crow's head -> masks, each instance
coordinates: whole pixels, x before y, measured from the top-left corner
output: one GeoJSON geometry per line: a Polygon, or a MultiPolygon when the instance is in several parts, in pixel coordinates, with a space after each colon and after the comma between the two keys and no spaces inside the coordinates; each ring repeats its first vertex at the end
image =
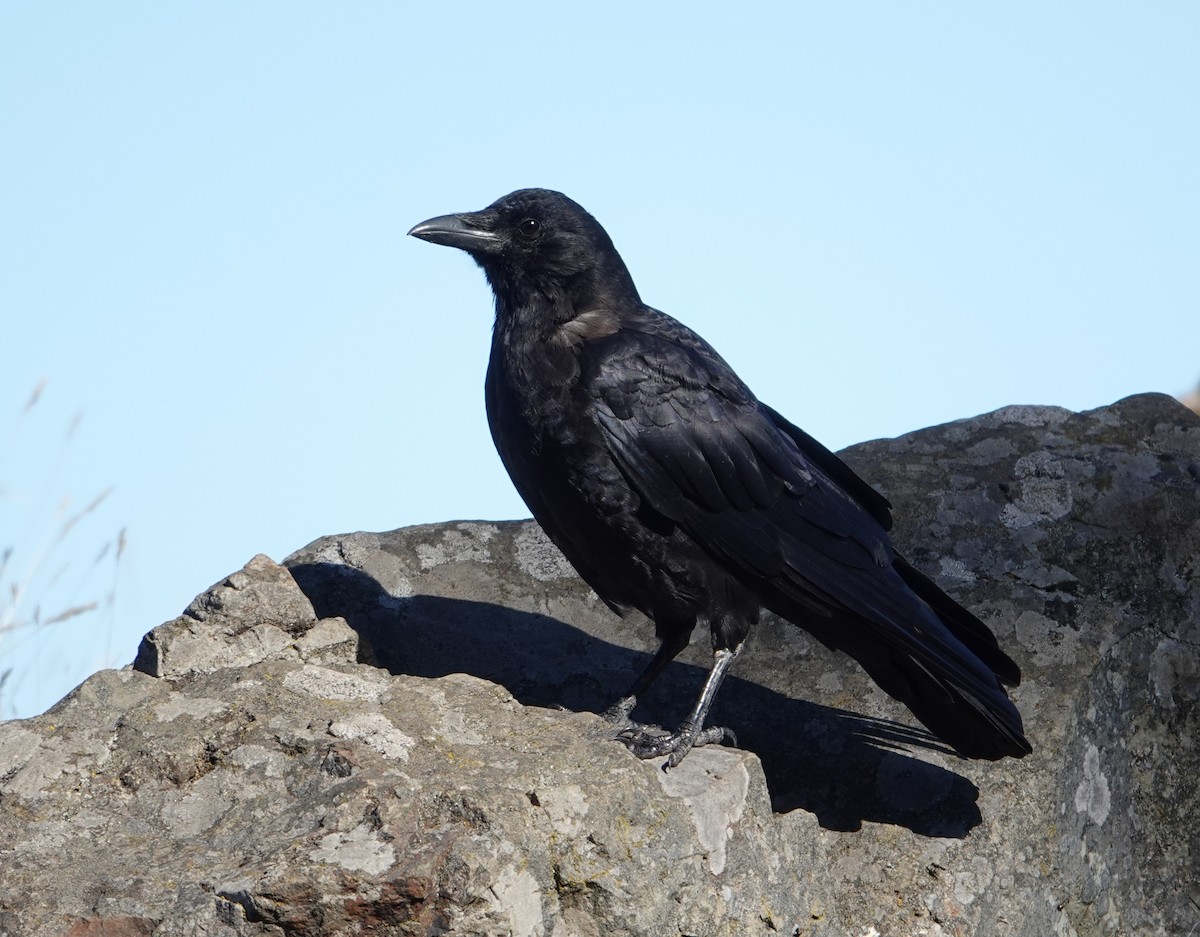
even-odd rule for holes
{"type": "Polygon", "coordinates": [[[577,308],[603,298],[638,299],[631,279],[609,236],[594,218],[577,203],[559,192],[543,189],[522,189],[506,195],[481,211],[440,216],[415,225],[408,234],[433,243],[460,248],[470,254],[483,269],[500,301],[519,303],[535,295],[571,301],[577,308]]]}

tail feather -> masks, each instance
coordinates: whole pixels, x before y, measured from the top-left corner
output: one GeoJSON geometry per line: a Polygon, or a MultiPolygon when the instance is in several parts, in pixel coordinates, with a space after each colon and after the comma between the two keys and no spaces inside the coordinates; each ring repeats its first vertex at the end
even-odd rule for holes
{"type": "Polygon", "coordinates": [[[1005,685],[1018,685],[1021,676],[1019,666],[1002,650],[989,628],[899,555],[894,561],[891,581],[899,591],[875,593],[860,587],[856,609],[852,611],[844,604],[828,618],[816,618],[800,606],[793,595],[776,595],[770,607],[792,621],[799,622],[826,645],[849,653],[884,691],[907,706],[920,722],[964,757],[993,760],[1006,756],[1021,757],[1033,751],[1024,735],[1021,715],[1005,691],[1005,685]]]}
{"type": "Polygon", "coordinates": [[[944,592],[926,575],[914,567],[900,555],[895,555],[893,566],[908,585],[925,603],[929,605],[941,620],[962,643],[994,672],[1002,684],[1017,687],[1021,680],[1021,673],[1018,665],[1001,649],[995,636],[989,628],[974,615],[944,592]]]}
{"type": "Polygon", "coordinates": [[[934,734],[949,744],[960,754],[968,758],[995,760],[1006,756],[1023,757],[1033,750],[1025,738],[1020,714],[999,685],[993,689],[956,685],[928,669],[913,657],[900,654],[888,654],[888,649],[880,649],[881,653],[856,657],[864,669],[883,689],[908,707],[915,717],[934,734]]]}

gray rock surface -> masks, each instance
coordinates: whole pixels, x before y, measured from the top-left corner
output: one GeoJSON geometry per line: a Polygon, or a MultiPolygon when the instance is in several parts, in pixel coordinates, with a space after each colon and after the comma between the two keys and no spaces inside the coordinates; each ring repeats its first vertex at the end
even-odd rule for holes
{"type": "MultiPolygon", "coordinates": [[[[278,565],[260,556],[146,637],[133,668],[98,673],[42,717],[0,724],[0,935],[701,935],[1186,935],[1200,930],[1200,419],[1166,396],[1143,395],[1088,413],[1022,406],[849,449],[844,456],[895,503],[899,547],[989,623],[1026,672],[1015,694],[1036,752],[1020,762],[972,763],[953,757],[844,659],[769,615],[719,696],[714,718],[737,730],[742,749],[699,749],[670,774],[628,755],[594,715],[621,693],[654,648],[649,624],[612,615],[577,578],[532,522],[456,523],[320,539],[278,565]]],[[[701,637],[644,700],[638,715],[673,725],[690,705],[709,655],[701,637]]]]}

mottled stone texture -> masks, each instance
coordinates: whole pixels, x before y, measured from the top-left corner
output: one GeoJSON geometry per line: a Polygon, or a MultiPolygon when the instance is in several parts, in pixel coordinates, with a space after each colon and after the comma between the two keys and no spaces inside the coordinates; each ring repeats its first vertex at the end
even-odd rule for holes
{"type": "MultiPolygon", "coordinates": [[[[1144,395],[1086,413],[1022,406],[849,449],[845,457],[896,504],[898,546],[991,625],[1027,675],[1015,694],[1036,752],[1020,762],[968,763],[952,756],[844,659],[769,615],[719,697],[713,718],[737,730],[742,749],[697,749],[672,773],[630,757],[594,715],[622,692],[654,647],[648,623],[616,618],[576,577],[532,522],[446,524],[321,539],[278,565],[260,556],[146,637],[133,668],[96,674],[43,717],[0,724],[0,935],[704,935],[1200,935],[1200,467],[1200,419],[1166,396],[1144,395]]],[[[638,716],[674,724],[694,698],[709,654],[700,638],[642,702],[638,716]]]]}

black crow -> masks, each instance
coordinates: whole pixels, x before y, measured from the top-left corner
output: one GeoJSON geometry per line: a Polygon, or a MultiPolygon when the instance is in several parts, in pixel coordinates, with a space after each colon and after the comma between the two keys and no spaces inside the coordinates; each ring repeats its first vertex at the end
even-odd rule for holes
{"type": "Polygon", "coordinates": [[[618,735],[639,758],[669,755],[667,765],[676,766],[693,746],[733,738],[726,729],[703,725],[719,685],[764,606],[856,659],[877,683],[962,756],[988,759],[1029,754],[1020,715],[1003,688],[1020,681],[1020,672],[987,627],[894,551],[889,539],[890,504],[835,455],[760,401],[709,344],[681,322],[644,304],[625,265],[604,229],[578,204],[554,190],[526,189],[507,195],[482,211],[441,216],[416,225],[410,235],[467,251],[482,268],[495,294],[495,322],[485,392],[492,437],[513,482],[542,528],[596,593],[618,614],[636,608],[653,620],[661,647],[627,694],[607,714],[622,727],[618,735]],[[716,659],[694,709],[675,733],[628,720],[637,698],[684,646],[699,621],[708,625],[716,659]]]}

